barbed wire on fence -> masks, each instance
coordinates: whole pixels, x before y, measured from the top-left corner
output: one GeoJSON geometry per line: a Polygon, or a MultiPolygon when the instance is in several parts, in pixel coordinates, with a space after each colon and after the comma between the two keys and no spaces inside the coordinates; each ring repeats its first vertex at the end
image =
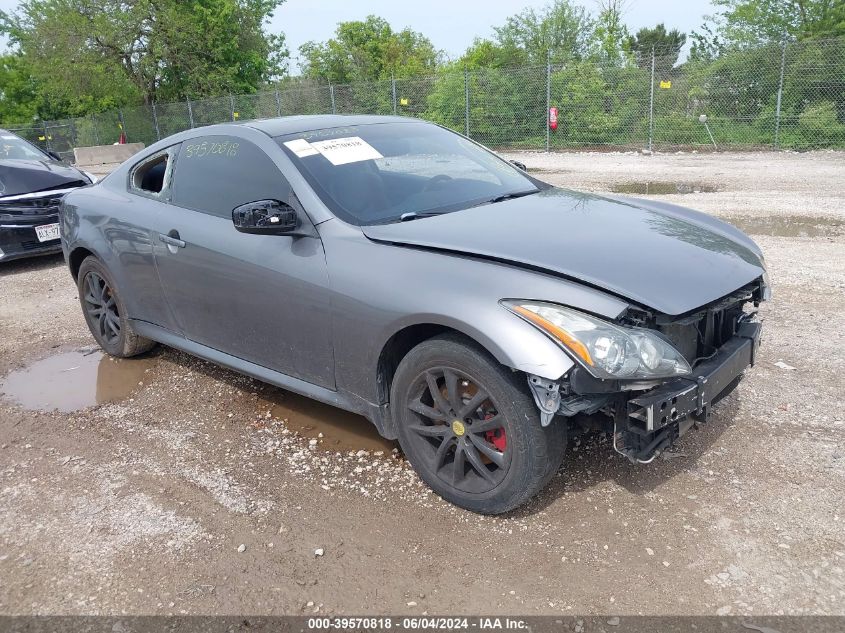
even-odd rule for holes
{"type": "Polygon", "coordinates": [[[71,159],[73,147],[115,143],[123,131],[128,140],[149,144],[181,130],[212,124],[298,114],[394,114],[423,118],[449,127],[494,148],[546,150],[605,147],[662,149],[705,147],[811,149],[816,148],[845,148],[845,38],[775,43],[727,52],[711,60],[689,59],[679,64],[676,49],[639,51],[623,60],[560,59],[551,54],[546,65],[439,72],[434,75],[335,85],[321,84],[305,78],[293,78],[266,91],[123,108],[85,117],[5,126],[5,128],[71,159]],[[549,129],[549,108],[557,108],[557,129],[549,129]]]}

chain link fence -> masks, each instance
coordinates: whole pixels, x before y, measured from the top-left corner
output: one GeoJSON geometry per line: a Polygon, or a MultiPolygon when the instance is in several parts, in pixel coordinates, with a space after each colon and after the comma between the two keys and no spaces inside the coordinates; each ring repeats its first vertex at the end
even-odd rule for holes
{"type": "Polygon", "coordinates": [[[217,123],[300,114],[339,113],[393,114],[417,117],[443,124],[491,147],[542,150],[621,148],[665,150],[689,148],[782,149],[845,148],[845,38],[752,47],[723,54],[712,60],[690,60],[678,65],[676,51],[652,50],[615,63],[592,60],[560,61],[551,56],[547,65],[441,73],[435,75],[341,85],[326,85],[296,77],[270,91],[127,108],[80,118],[5,127],[41,146],[71,158],[73,147],[115,143],[123,130],[128,140],[149,144],[181,130],[217,123]],[[557,126],[552,130],[549,125],[549,108],[557,109],[557,126]]]}

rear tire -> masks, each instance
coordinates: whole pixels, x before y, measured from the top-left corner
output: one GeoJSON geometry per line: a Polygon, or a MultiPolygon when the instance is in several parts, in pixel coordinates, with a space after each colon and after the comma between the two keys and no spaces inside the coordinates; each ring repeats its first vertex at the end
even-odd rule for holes
{"type": "Polygon", "coordinates": [[[391,409],[400,444],[407,458],[423,480],[444,499],[465,509],[484,514],[499,514],[520,506],[537,493],[557,471],[562,461],[566,442],[566,425],[558,419],[546,428],[541,426],[537,408],[528,390],[524,375],[505,368],[473,342],[457,335],[442,335],[423,342],[409,352],[399,364],[391,389],[391,409]]]}
{"type": "Polygon", "coordinates": [[[93,336],[102,349],[110,355],[121,358],[131,357],[148,351],[155,346],[155,342],[136,334],[129,321],[124,304],[111,275],[104,265],[95,256],[88,256],[80,266],[77,277],[79,299],[86,322],[93,336]]]}

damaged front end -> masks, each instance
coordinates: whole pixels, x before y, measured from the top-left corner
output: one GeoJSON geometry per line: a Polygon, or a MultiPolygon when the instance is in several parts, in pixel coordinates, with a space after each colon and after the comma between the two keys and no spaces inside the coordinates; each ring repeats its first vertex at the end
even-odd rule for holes
{"type": "MultiPolygon", "coordinates": [[[[667,347],[683,356],[683,365],[678,358],[671,367],[651,357],[652,373],[676,371],[674,376],[648,377],[648,371],[628,370],[629,376],[609,377],[599,366],[603,352],[613,352],[605,341],[576,332],[567,345],[566,338],[572,328],[568,322],[559,323],[561,331],[554,334],[578,363],[557,382],[529,374],[528,383],[540,412],[542,425],[549,425],[555,416],[566,417],[574,431],[600,430],[612,433],[614,449],[633,462],[648,463],[693,427],[708,420],[713,405],[733,391],[748,368],[754,365],[761,334],[761,324],[756,317],[756,308],[768,295],[767,283],[762,279],[720,300],[679,318],[631,308],[614,324],[629,334],[647,331],[667,343],[667,347]],[[583,354],[573,353],[569,346],[588,340],[583,354]]],[[[652,338],[643,336],[641,346],[649,347],[652,338]]]]}
{"type": "Polygon", "coordinates": [[[0,262],[36,255],[59,252],[61,248],[58,222],[59,206],[64,195],[77,187],[73,187],[0,197],[0,262]]]}
{"type": "Polygon", "coordinates": [[[91,184],[91,180],[76,169],[53,160],[19,138],[1,132],[0,154],[18,156],[18,158],[0,158],[0,263],[24,257],[60,252],[59,206],[64,195],[77,188],[91,184]],[[33,156],[40,159],[32,160],[33,156]]]}

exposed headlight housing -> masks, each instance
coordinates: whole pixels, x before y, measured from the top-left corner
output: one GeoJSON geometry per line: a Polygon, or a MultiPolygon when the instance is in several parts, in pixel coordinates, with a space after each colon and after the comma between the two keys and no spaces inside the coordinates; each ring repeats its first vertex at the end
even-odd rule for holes
{"type": "Polygon", "coordinates": [[[767,301],[771,299],[772,295],[771,285],[766,263],[764,257],[761,252],[760,257],[760,261],[762,265],[763,270],[762,279],[762,294],[761,298],[763,301],[767,301]]]}
{"type": "Polygon", "coordinates": [[[618,326],[581,312],[550,303],[532,301],[508,300],[501,303],[504,307],[539,328],[559,344],[593,376],[603,379],[643,379],[668,378],[690,374],[690,365],[680,353],[657,333],[648,329],[618,326]]]}

